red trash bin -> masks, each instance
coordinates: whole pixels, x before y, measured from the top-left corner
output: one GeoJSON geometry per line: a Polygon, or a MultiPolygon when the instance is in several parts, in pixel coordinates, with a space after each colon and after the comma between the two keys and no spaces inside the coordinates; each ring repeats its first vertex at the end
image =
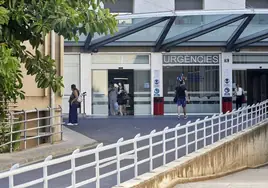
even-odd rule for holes
{"type": "Polygon", "coordinates": [[[225,113],[229,111],[230,113],[232,110],[232,97],[224,97],[222,101],[223,102],[222,107],[222,112],[225,113]]]}
{"type": "Polygon", "coordinates": [[[154,97],[154,115],[164,115],[164,98],[162,97],[154,97]]]}

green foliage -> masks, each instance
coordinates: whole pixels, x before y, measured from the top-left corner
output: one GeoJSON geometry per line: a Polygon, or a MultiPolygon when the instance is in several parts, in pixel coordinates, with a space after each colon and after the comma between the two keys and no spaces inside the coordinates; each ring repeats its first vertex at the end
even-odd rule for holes
{"type": "MultiPolygon", "coordinates": [[[[16,142],[12,143],[12,151],[16,151],[20,149],[20,141],[19,141],[21,137],[21,133],[15,131],[19,131],[21,128],[22,124],[20,123],[14,123],[12,131],[17,133],[13,133],[12,135],[12,139],[13,141],[17,141],[19,142],[16,142]]],[[[8,123],[4,125],[6,126],[0,126],[0,145],[7,143],[9,143],[11,140],[10,129],[10,124],[9,126],[8,123]]],[[[3,153],[10,152],[10,144],[0,148],[0,153],[3,153]]],[[[22,120],[22,119],[21,117],[16,121],[21,122],[22,120]]]]}
{"type": "Polygon", "coordinates": [[[24,99],[24,93],[22,90],[22,75],[20,70],[22,65],[26,68],[28,75],[35,76],[35,80],[39,88],[44,88],[51,87],[55,93],[63,87],[62,77],[57,75],[55,63],[49,56],[43,56],[38,49],[44,42],[44,38],[51,30],[65,38],[71,40],[73,39],[78,40],[78,36],[82,34],[87,35],[89,32],[93,37],[94,33],[103,34],[113,33],[117,30],[115,16],[110,14],[109,10],[101,8],[101,3],[105,0],[0,0],[0,123],[4,116],[4,111],[7,107],[7,102],[15,101],[19,98],[24,99]],[[26,41],[29,41],[34,50],[34,54],[30,53],[22,43],[26,41]]]}
{"type": "MultiPolygon", "coordinates": [[[[35,80],[40,88],[52,87],[55,92],[60,90],[62,86],[62,77],[57,76],[57,74],[54,61],[48,56],[43,56],[37,48],[44,42],[44,36],[53,30],[58,34],[63,36],[66,39],[72,40],[73,39],[78,40],[78,36],[82,34],[89,34],[94,35],[94,33],[103,34],[114,33],[116,30],[116,25],[117,23],[113,15],[110,14],[109,9],[102,9],[101,6],[102,0],[15,0],[0,0],[0,46],[2,50],[7,51],[13,62],[17,58],[21,63],[25,63],[25,67],[28,75],[35,75],[36,79],[35,80]],[[32,46],[35,50],[35,54],[31,54],[21,42],[29,41],[32,46]]],[[[15,93],[13,90],[12,100],[16,100],[19,97],[23,97],[22,92],[15,93]]],[[[20,74],[19,76],[16,76],[18,80],[22,78],[20,74]]],[[[17,69],[20,63],[16,63],[17,69]]],[[[9,84],[14,84],[17,82],[12,82],[9,84]]],[[[13,89],[17,90],[21,88],[21,87],[13,89]]],[[[10,75],[14,75],[12,71],[10,75]]]]}

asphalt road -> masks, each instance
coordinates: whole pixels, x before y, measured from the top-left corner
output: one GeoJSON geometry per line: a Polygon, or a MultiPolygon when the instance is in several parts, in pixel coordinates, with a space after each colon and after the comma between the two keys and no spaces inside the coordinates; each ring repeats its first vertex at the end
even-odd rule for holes
{"type": "MultiPolygon", "coordinates": [[[[71,127],[70,128],[87,136],[105,144],[115,143],[119,138],[124,137],[125,140],[130,139],[139,133],[143,135],[149,134],[154,128],[157,131],[163,130],[167,126],[171,128],[175,127],[179,122],[183,128],[187,121],[194,121],[199,118],[202,119],[205,117],[192,116],[185,120],[184,119],[178,120],[173,116],[167,116],[163,117],[123,117],[101,118],[84,118],[80,119],[79,126],[71,127]]],[[[42,169],[38,169],[30,172],[15,176],[14,179],[16,185],[37,179],[42,177],[42,169]]],[[[63,188],[71,185],[71,174],[49,181],[49,188],[63,188]]],[[[95,176],[95,168],[91,167],[77,172],[76,175],[77,179],[77,183],[95,176]]],[[[48,175],[52,174],[72,168],[70,162],[66,162],[64,163],[48,167],[48,175]]],[[[109,188],[116,185],[116,174],[101,179],[101,188],[109,188]]],[[[121,182],[134,178],[134,169],[132,168],[121,172],[121,182]]],[[[76,159],[76,167],[94,161],[94,155],[76,159]]],[[[139,165],[138,172],[140,175],[149,171],[149,162],[139,165]]],[[[100,159],[106,158],[115,155],[116,149],[111,149],[111,150],[100,153],[100,159]]],[[[99,170],[101,175],[116,169],[116,164],[112,164],[99,170]]],[[[149,157],[149,149],[138,152],[138,160],[140,161],[149,157]]],[[[218,119],[214,120],[215,125],[213,129],[215,133],[225,128],[226,124],[224,123],[218,125],[218,119]]],[[[153,161],[154,168],[158,167],[162,165],[163,157],[161,156],[153,161]]],[[[201,129],[204,127],[204,123],[198,125],[197,129],[198,130],[197,138],[202,138],[204,133],[201,129]]],[[[163,152],[163,145],[153,147],[153,151],[154,155],[163,152]]],[[[0,179],[0,188],[8,188],[8,179],[0,179]]],[[[132,150],[134,145],[128,145],[120,148],[121,153],[132,150]]],[[[175,152],[166,155],[167,164],[175,159],[175,152]]],[[[121,161],[120,166],[123,167],[133,163],[133,160],[128,159],[121,161]]],[[[225,137],[225,130],[219,134],[214,135],[214,140],[225,137]]],[[[178,145],[180,146],[185,144],[186,137],[182,136],[178,141],[178,145]]],[[[184,147],[178,151],[178,156],[184,156],[186,152],[186,148],[184,147]]],[[[149,140],[138,142],[138,147],[144,146],[149,144],[149,140]]],[[[174,141],[166,144],[167,150],[175,147],[174,141]]],[[[204,140],[200,140],[197,145],[198,149],[204,146],[204,140]]],[[[195,144],[191,144],[188,149],[189,153],[195,150],[195,144]]],[[[95,184],[94,183],[83,186],[83,188],[95,188],[95,184]]],[[[188,136],[188,142],[192,142],[195,138],[194,134],[188,136]]],[[[153,139],[153,143],[162,140],[162,136],[158,136],[153,139]]],[[[212,128],[206,128],[206,134],[208,137],[212,132],[212,128]]],[[[183,130],[178,131],[178,135],[184,135],[186,128],[181,129],[183,130]]],[[[211,136],[205,140],[207,145],[211,144],[211,136]]],[[[174,137],[174,133],[168,133],[165,138],[174,137]]],[[[188,132],[194,131],[194,126],[188,128],[188,132]]],[[[41,188],[42,184],[33,186],[31,188],[41,188]]],[[[230,120],[227,125],[229,128],[232,122],[230,120]]],[[[237,128],[240,130],[245,125],[241,125],[237,128]]],[[[208,127],[212,122],[208,122],[205,126],[208,127]]],[[[231,129],[226,134],[231,135],[231,129]]],[[[232,131],[237,132],[236,127],[232,131]]],[[[240,122],[241,118],[237,121],[240,122]]]]}

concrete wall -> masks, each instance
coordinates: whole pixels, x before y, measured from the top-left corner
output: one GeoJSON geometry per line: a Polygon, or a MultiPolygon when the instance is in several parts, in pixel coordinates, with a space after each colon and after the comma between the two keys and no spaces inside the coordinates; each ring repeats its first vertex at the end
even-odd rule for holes
{"type": "Polygon", "coordinates": [[[204,0],[203,3],[204,9],[206,10],[210,10],[217,9],[215,10],[237,9],[245,9],[246,5],[246,0],[228,0],[230,1],[224,0],[204,0]]]}
{"type": "Polygon", "coordinates": [[[184,183],[192,181],[201,181],[226,175],[244,169],[257,167],[268,163],[268,123],[266,122],[254,128],[248,129],[247,131],[234,135],[212,145],[166,165],[166,166],[155,169],[153,172],[142,175],[135,180],[123,183],[120,187],[144,188],[161,188],[172,187],[180,183],[184,183]]]}
{"type": "Polygon", "coordinates": [[[175,5],[175,1],[171,0],[166,1],[160,0],[134,0],[134,9],[133,13],[140,13],[157,12],[166,11],[170,11],[174,10],[175,5]]]}

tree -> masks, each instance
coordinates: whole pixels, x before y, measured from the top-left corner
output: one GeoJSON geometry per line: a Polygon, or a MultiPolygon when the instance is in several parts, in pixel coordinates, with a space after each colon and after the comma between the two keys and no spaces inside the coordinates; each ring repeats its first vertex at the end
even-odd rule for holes
{"type": "Polygon", "coordinates": [[[5,110],[7,107],[7,102],[12,102],[24,98],[24,93],[22,90],[23,83],[22,82],[23,77],[21,71],[21,66],[25,67],[28,75],[35,76],[35,80],[39,88],[46,88],[51,87],[55,93],[63,87],[62,77],[57,75],[55,63],[50,57],[42,55],[38,49],[43,43],[45,37],[51,30],[67,39],[72,40],[78,40],[78,36],[83,34],[86,35],[90,33],[93,37],[94,33],[103,34],[113,33],[117,30],[115,16],[110,14],[109,9],[105,9],[101,8],[101,3],[105,0],[0,0],[0,124],[5,116],[5,110]],[[23,43],[28,40],[35,51],[35,55],[28,51],[23,43]]]}
{"type": "MultiPolygon", "coordinates": [[[[102,0],[0,0],[0,49],[2,52],[0,58],[6,57],[5,61],[1,60],[1,64],[10,65],[12,69],[10,73],[15,74],[16,82],[12,82],[13,84],[18,83],[16,87],[13,87],[14,90],[11,95],[6,95],[5,92],[9,94],[12,88],[8,87],[6,88],[2,86],[0,89],[7,100],[16,100],[18,97],[23,98],[23,92],[20,90],[22,86],[21,80],[23,76],[19,73],[21,62],[25,66],[28,75],[35,75],[36,80],[38,87],[43,88],[52,87],[53,91],[58,91],[62,86],[62,77],[57,77],[54,61],[48,56],[43,56],[37,48],[43,43],[44,38],[49,32],[53,30],[58,34],[69,40],[73,39],[78,40],[78,36],[82,34],[89,34],[94,35],[94,33],[102,34],[113,33],[116,31],[116,21],[113,15],[110,14],[109,9],[102,9],[101,6],[102,0]],[[35,50],[36,54],[31,54],[21,42],[29,41],[32,46],[35,50]]],[[[5,77],[0,79],[7,79],[5,77]]]]}

